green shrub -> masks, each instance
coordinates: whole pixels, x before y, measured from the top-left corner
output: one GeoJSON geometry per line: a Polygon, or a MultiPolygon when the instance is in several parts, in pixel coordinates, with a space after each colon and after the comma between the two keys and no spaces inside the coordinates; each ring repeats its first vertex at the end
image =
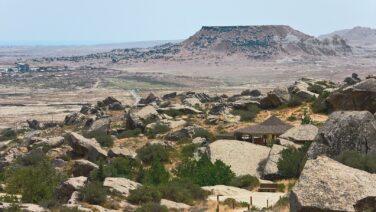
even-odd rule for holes
{"type": "Polygon", "coordinates": [[[322,92],[324,93],[320,94],[316,100],[314,100],[311,106],[313,112],[315,113],[319,113],[328,114],[330,111],[331,110],[329,105],[326,101],[326,98],[331,94],[328,92],[322,92]]]}
{"type": "Polygon", "coordinates": [[[223,204],[228,206],[232,208],[243,207],[248,207],[249,203],[243,202],[238,202],[233,198],[228,198],[224,200],[223,203],[223,204]]]}
{"type": "Polygon", "coordinates": [[[56,171],[50,162],[46,158],[42,158],[39,162],[29,166],[23,166],[19,164],[14,164],[7,168],[5,174],[6,192],[9,194],[22,194],[22,202],[33,203],[39,203],[48,201],[54,198],[54,192],[57,185],[64,179],[62,175],[56,171]]]}
{"type": "Polygon", "coordinates": [[[171,129],[167,126],[159,123],[157,123],[153,128],[149,129],[146,130],[146,136],[150,139],[155,138],[157,134],[163,134],[169,131],[171,129]]]}
{"type": "Polygon", "coordinates": [[[143,183],[146,184],[157,185],[167,183],[170,177],[170,175],[168,171],[166,171],[163,165],[160,161],[155,161],[154,163],[153,161],[151,168],[145,172],[145,175],[143,183]]]}
{"type": "Polygon", "coordinates": [[[194,138],[199,137],[205,138],[209,141],[213,141],[216,140],[215,136],[207,130],[203,128],[195,128],[194,131],[194,136],[193,136],[194,138]]]}
{"type": "Polygon", "coordinates": [[[190,179],[195,183],[201,186],[205,186],[218,185],[220,184],[225,185],[229,185],[231,181],[235,175],[231,170],[229,166],[225,165],[222,161],[218,160],[213,164],[205,154],[199,161],[187,159],[185,160],[176,167],[175,174],[181,179],[190,179]]]}
{"type": "Polygon", "coordinates": [[[280,192],[284,192],[285,190],[285,185],[282,183],[278,183],[277,186],[277,191],[280,192]]]}
{"type": "Polygon", "coordinates": [[[243,122],[252,121],[255,117],[256,119],[257,115],[260,111],[260,109],[255,105],[250,105],[245,109],[233,109],[231,112],[231,114],[238,116],[240,116],[240,121],[245,121],[243,122]]]}
{"type": "Polygon", "coordinates": [[[113,140],[111,136],[104,132],[96,131],[92,131],[94,132],[88,132],[84,133],[84,136],[87,138],[92,138],[96,139],[101,146],[107,147],[111,147],[113,144],[113,140]]]}
{"type": "Polygon", "coordinates": [[[256,177],[249,175],[243,175],[241,176],[235,177],[231,180],[230,185],[236,187],[242,188],[246,188],[250,190],[252,190],[257,187],[258,187],[260,183],[257,177],[256,177]]]}
{"type": "Polygon", "coordinates": [[[189,144],[182,147],[181,152],[181,156],[183,159],[193,157],[193,155],[196,150],[199,146],[198,144],[192,144],[194,143],[190,144],[189,144]]]}
{"type": "Polygon", "coordinates": [[[305,164],[306,160],[306,154],[308,150],[309,146],[309,143],[307,143],[298,149],[293,148],[289,148],[282,150],[280,159],[277,163],[278,168],[279,172],[280,175],[285,178],[298,178],[305,164]]]}
{"type": "Polygon", "coordinates": [[[304,112],[301,122],[302,125],[311,124],[312,122],[312,120],[306,109],[305,108],[304,112]]]}
{"type": "Polygon", "coordinates": [[[154,161],[167,162],[169,161],[169,151],[163,145],[157,144],[154,144],[150,145],[146,145],[136,151],[137,152],[137,156],[140,160],[146,164],[150,164],[154,161]]]}
{"type": "Polygon", "coordinates": [[[133,180],[137,180],[141,166],[140,162],[134,159],[125,157],[117,157],[112,159],[110,163],[106,165],[105,166],[101,160],[99,163],[99,169],[97,169],[93,170],[90,174],[90,179],[94,181],[102,181],[107,177],[121,177],[133,180]]]}
{"type": "Polygon", "coordinates": [[[345,151],[340,154],[340,155],[336,157],[336,160],[348,166],[358,169],[366,171],[370,173],[376,173],[376,153],[364,155],[356,151],[345,151]]]}
{"type": "Polygon", "coordinates": [[[136,129],[130,130],[126,130],[120,133],[118,136],[119,139],[125,138],[136,137],[140,134],[142,133],[141,129],[137,128],[136,129]]]}
{"type": "Polygon", "coordinates": [[[160,190],[162,191],[162,197],[176,202],[180,202],[191,205],[195,202],[194,201],[204,200],[208,197],[208,192],[202,189],[199,185],[195,184],[189,180],[180,180],[176,179],[171,181],[166,184],[161,186],[160,190]]]}
{"type": "Polygon", "coordinates": [[[163,206],[158,203],[147,203],[143,205],[135,210],[135,212],[168,212],[168,208],[165,206],[163,206]]]}
{"type": "Polygon", "coordinates": [[[174,109],[169,109],[171,110],[168,110],[164,112],[165,114],[174,118],[178,117],[179,116],[183,116],[184,114],[182,111],[174,109]]]}
{"type": "Polygon", "coordinates": [[[102,182],[97,181],[94,181],[87,183],[84,187],[80,189],[80,199],[85,202],[92,204],[101,204],[105,202],[106,201],[107,191],[107,190],[104,186],[103,188],[102,182]]]}
{"type": "Polygon", "coordinates": [[[300,106],[303,102],[303,100],[299,97],[294,95],[293,94],[287,103],[287,106],[290,107],[295,107],[300,106]]]}
{"type": "Polygon", "coordinates": [[[145,185],[146,186],[141,186],[136,189],[130,191],[127,199],[130,203],[137,204],[148,203],[150,202],[159,203],[162,197],[160,192],[156,187],[145,185]]]}
{"type": "Polygon", "coordinates": [[[7,130],[1,134],[0,137],[0,141],[2,141],[13,140],[17,138],[17,133],[13,130],[7,130]]]}
{"type": "Polygon", "coordinates": [[[288,117],[287,120],[292,122],[297,120],[297,117],[292,115],[288,117]]]}

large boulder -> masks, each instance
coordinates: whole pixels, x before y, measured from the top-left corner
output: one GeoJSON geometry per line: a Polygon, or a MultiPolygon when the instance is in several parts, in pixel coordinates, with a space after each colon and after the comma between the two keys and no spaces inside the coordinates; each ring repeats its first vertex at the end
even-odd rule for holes
{"type": "Polygon", "coordinates": [[[125,148],[114,147],[109,150],[108,155],[110,157],[126,157],[135,158],[137,154],[133,151],[129,149],[125,148]]]}
{"type": "Polygon", "coordinates": [[[188,205],[183,203],[179,203],[169,200],[165,199],[161,199],[160,204],[167,207],[169,210],[174,211],[187,211],[192,207],[188,205]]]}
{"type": "Polygon", "coordinates": [[[159,98],[152,93],[151,93],[145,98],[140,99],[139,104],[144,105],[152,104],[152,103],[156,104],[160,102],[159,98]]]}
{"type": "Polygon", "coordinates": [[[291,141],[299,143],[308,142],[310,142],[314,140],[318,133],[318,127],[315,126],[310,124],[305,124],[307,125],[302,125],[294,127],[288,130],[283,134],[278,137],[291,141]]]}
{"type": "Polygon", "coordinates": [[[338,156],[341,152],[348,151],[357,151],[364,154],[371,153],[376,153],[376,119],[369,111],[339,111],[331,114],[324,126],[320,128],[318,134],[315,139],[308,152],[308,158],[315,158],[319,155],[324,154],[332,158],[338,156]]]}
{"type": "Polygon", "coordinates": [[[95,139],[88,139],[79,134],[75,133],[76,132],[71,132],[66,135],[66,140],[67,138],[68,143],[73,149],[73,153],[77,156],[81,156],[91,161],[95,161],[101,158],[105,159],[107,156],[107,151],[104,150],[95,139]]]}
{"type": "Polygon", "coordinates": [[[272,180],[277,178],[280,176],[279,174],[278,165],[277,167],[278,162],[281,157],[281,154],[282,150],[286,149],[286,147],[279,145],[274,144],[272,147],[268,157],[264,168],[262,177],[263,179],[272,180]]]}
{"type": "Polygon", "coordinates": [[[260,164],[267,159],[271,148],[263,146],[241,141],[235,140],[218,140],[208,145],[208,151],[209,157],[213,163],[217,160],[221,160],[227,165],[231,166],[231,169],[237,176],[250,174],[249,175],[260,177],[259,168],[260,164]]]}
{"type": "Polygon", "coordinates": [[[79,160],[74,161],[74,164],[72,169],[72,173],[74,177],[84,176],[87,177],[90,175],[90,172],[99,168],[99,166],[94,163],[91,162],[87,160],[81,159],[79,160]]]}
{"type": "Polygon", "coordinates": [[[260,103],[260,107],[264,108],[265,109],[271,108],[275,108],[282,105],[286,103],[290,100],[290,95],[287,88],[275,88],[274,90],[269,92],[265,98],[261,99],[260,103]]]}
{"type": "Polygon", "coordinates": [[[294,84],[288,87],[288,90],[291,95],[294,95],[299,98],[298,99],[306,101],[318,96],[319,95],[315,93],[310,91],[309,90],[310,85],[307,83],[303,81],[296,81],[294,84]]]}
{"type": "Polygon", "coordinates": [[[100,118],[102,119],[95,120],[91,125],[88,131],[90,132],[94,132],[107,133],[109,131],[110,127],[111,119],[109,118],[100,118]]]}
{"type": "Polygon", "coordinates": [[[56,190],[57,199],[62,203],[67,203],[68,201],[71,197],[74,191],[77,191],[85,185],[87,181],[87,177],[80,176],[82,177],[76,177],[67,179],[67,180],[59,185],[56,190]]]}
{"type": "Polygon", "coordinates": [[[372,113],[376,113],[376,79],[371,78],[356,84],[337,91],[331,94],[326,100],[330,106],[332,110],[336,111],[339,110],[367,110],[372,113]]]}
{"type": "Polygon", "coordinates": [[[293,187],[290,197],[290,210],[293,212],[318,211],[355,211],[354,206],[358,201],[371,196],[376,196],[376,174],[372,174],[346,166],[325,156],[321,156],[314,160],[308,160],[305,165],[297,184],[293,187]]]}
{"type": "Polygon", "coordinates": [[[149,122],[149,123],[158,119],[159,118],[159,114],[157,111],[154,107],[149,105],[149,106],[144,107],[141,109],[137,111],[130,111],[126,116],[126,127],[130,129],[134,129],[137,128],[144,129],[145,127],[145,122],[149,122]]]}
{"type": "Polygon", "coordinates": [[[261,96],[261,92],[260,91],[255,89],[256,90],[252,90],[248,89],[241,92],[242,97],[243,96],[249,96],[256,97],[261,96]]]}
{"type": "Polygon", "coordinates": [[[122,195],[126,197],[129,195],[130,190],[133,190],[137,188],[142,185],[138,183],[125,178],[115,177],[109,177],[105,178],[103,185],[111,190],[113,190],[120,193],[122,195]]]}

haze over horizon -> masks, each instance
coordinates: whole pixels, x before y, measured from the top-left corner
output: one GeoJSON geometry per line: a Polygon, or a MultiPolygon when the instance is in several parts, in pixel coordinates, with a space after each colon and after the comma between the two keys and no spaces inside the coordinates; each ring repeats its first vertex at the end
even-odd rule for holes
{"type": "Polygon", "coordinates": [[[133,1],[109,0],[105,2],[96,0],[85,0],[77,1],[71,0],[61,1],[36,0],[32,1],[18,0],[0,0],[0,45],[86,45],[158,40],[176,40],[185,39],[196,32],[203,26],[266,25],[288,25],[307,34],[315,36],[332,32],[338,30],[362,26],[376,28],[376,1],[368,0],[361,1],[349,0],[334,0],[330,1],[320,0],[313,2],[303,2],[296,0],[288,0],[284,1],[270,0],[253,2],[245,0],[226,1],[222,0],[215,0],[202,1],[198,0],[182,1],[167,0],[153,1],[141,0],[137,2],[133,1]]]}

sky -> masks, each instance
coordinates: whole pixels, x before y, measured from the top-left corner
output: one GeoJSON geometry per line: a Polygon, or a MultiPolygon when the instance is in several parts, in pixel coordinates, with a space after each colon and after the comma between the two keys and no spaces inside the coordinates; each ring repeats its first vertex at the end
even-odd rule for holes
{"type": "Polygon", "coordinates": [[[305,33],[316,36],[341,29],[351,28],[355,26],[364,26],[376,28],[376,0],[226,0],[0,0],[0,45],[68,45],[112,43],[158,40],[176,40],[185,39],[196,32],[203,26],[246,25],[263,25],[278,24],[289,25],[305,33]]]}

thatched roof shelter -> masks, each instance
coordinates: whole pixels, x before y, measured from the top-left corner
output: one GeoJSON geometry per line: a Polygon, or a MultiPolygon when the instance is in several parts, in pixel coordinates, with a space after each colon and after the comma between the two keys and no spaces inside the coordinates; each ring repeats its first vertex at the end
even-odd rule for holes
{"type": "Polygon", "coordinates": [[[275,116],[272,116],[260,124],[237,130],[235,133],[239,134],[256,135],[265,135],[269,134],[274,135],[280,135],[284,133],[288,130],[293,127],[292,125],[285,123],[281,120],[275,116]]]}

